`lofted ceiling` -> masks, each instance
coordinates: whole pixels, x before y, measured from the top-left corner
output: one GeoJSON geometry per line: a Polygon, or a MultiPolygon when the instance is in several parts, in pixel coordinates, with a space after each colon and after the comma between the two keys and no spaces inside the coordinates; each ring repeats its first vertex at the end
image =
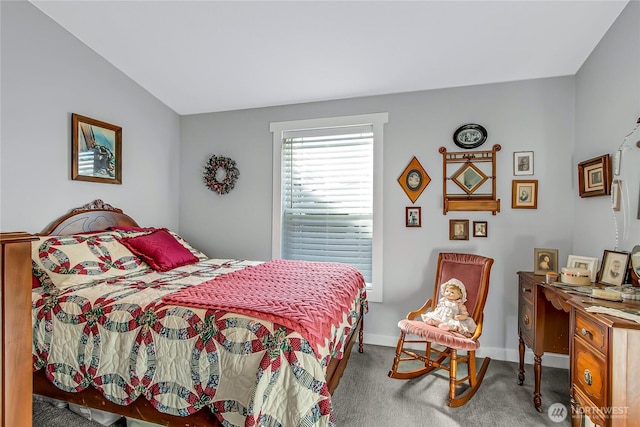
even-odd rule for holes
{"type": "Polygon", "coordinates": [[[177,113],[183,115],[348,98],[355,97],[569,75],[576,73],[628,2],[615,0],[529,1],[209,1],[32,1],[35,6],[177,113]]]}

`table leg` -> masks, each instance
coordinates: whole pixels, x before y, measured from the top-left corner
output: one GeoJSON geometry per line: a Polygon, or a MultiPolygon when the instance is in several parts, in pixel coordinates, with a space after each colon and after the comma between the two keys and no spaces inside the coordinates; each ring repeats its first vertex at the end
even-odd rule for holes
{"type": "Polygon", "coordinates": [[[542,412],[541,403],[540,383],[541,379],[541,355],[534,354],[534,372],[535,380],[534,397],[533,401],[535,407],[538,412],[542,412]]]}
{"type": "Polygon", "coordinates": [[[525,379],[524,362],[525,345],[523,340],[521,336],[519,336],[519,360],[518,381],[518,385],[523,385],[525,379]]]}

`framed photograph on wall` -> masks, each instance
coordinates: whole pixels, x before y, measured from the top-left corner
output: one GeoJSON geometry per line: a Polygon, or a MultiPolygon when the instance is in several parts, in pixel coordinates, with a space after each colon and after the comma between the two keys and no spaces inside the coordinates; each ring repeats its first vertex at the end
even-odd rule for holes
{"type": "Polygon", "coordinates": [[[621,252],[605,250],[603,256],[601,267],[598,276],[598,282],[606,285],[617,286],[621,286],[624,282],[625,277],[627,270],[630,257],[630,254],[626,252],[621,252]]]}
{"type": "Polygon", "coordinates": [[[584,268],[590,271],[590,278],[591,282],[595,282],[597,277],[598,269],[598,258],[579,256],[573,255],[569,255],[567,261],[566,267],[571,268],[584,268]]]}
{"type": "Polygon", "coordinates": [[[523,151],[521,152],[513,152],[513,176],[526,175],[534,175],[534,151],[523,151]]]}
{"type": "Polygon", "coordinates": [[[512,180],[512,209],[537,209],[538,187],[538,180],[512,180]]]}
{"type": "Polygon", "coordinates": [[[488,237],[488,225],[487,221],[473,221],[473,237],[488,237]]]}
{"type": "Polygon", "coordinates": [[[449,240],[469,240],[469,220],[453,219],[449,221],[449,240]]]}
{"type": "Polygon", "coordinates": [[[558,272],[558,249],[534,248],[534,274],[544,275],[548,272],[558,272]]]}
{"type": "Polygon", "coordinates": [[[122,128],[118,126],[73,113],[72,118],[72,180],[117,184],[122,184],[122,128]]]}
{"type": "Polygon", "coordinates": [[[406,227],[421,227],[421,207],[405,207],[405,215],[406,227]]]}
{"type": "Polygon", "coordinates": [[[579,194],[581,198],[605,195],[609,195],[611,190],[611,164],[609,154],[597,157],[578,163],[578,174],[579,194]]]}

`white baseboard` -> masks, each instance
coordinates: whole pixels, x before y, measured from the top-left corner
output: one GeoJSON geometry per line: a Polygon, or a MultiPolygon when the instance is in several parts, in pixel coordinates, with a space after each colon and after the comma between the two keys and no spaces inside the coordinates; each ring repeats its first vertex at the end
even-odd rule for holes
{"type": "MultiPolygon", "coordinates": [[[[518,349],[510,349],[490,347],[481,347],[477,352],[477,357],[489,357],[493,359],[498,360],[518,363],[519,359],[519,353],[518,349]]],[[[566,369],[569,369],[569,359],[567,355],[563,355],[551,353],[545,353],[542,358],[542,366],[566,369]]],[[[391,347],[395,348],[397,344],[398,336],[387,336],[370,334],[364,333],[364,340],[365,344],[377,345],[391,347]]],[[[525,364],[533,364],[534,354],[528,347],[525,352],[525,364]]]]}

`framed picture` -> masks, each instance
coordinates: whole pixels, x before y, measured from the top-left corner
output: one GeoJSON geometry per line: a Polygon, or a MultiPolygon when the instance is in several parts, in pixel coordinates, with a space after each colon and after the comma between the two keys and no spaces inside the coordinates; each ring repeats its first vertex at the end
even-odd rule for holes
{"type": "Polygon", "coordinates": [[[534,274],[544,275],[548,272],[558,272],[558,249],[554,249],[534,248],[534,274]]]}
{"type": "Polygon", "coordinates": [[[122,128],[118,126],[73,113],[72,118],[72,180],[96,182],[115,184],[122,184],[121,172],[122,168],[122,128]]]}
{"type": "Polygon", "coordinates": [[[421,207],[406,207],[405,213],[406,221],[406,227],[421,227],[421,207]]]}
{"type": "Polygon", "coordinates": [[[571,268],[584,268],[590,270],[590,278],[591,282],[595,282],[597,277],[598,269],[598,258],[586,257],[583,256],[569,255],[567,261],[566,267],[571,268]]]}
{"type": "Polygon", "coordinates": [[[621,286],[624,282],[625,277],[627,270],[630,257],[630,253],[605,250],[603,256],[601,267],[598,276],[598,282],[606,285],[617,286],[621,286]]]}
{"type": "Polygon", "coordinates": [[[513,176],[526,175],[534,175],[534,155],[533,151],[525,151],[521,152],[513,152],[513,176]]]}
{"type": "Polygon", "coordinates": [[[488,237],[488,225],[486,221],[473,221],[473,237],[488,237]]]}
{"type": "Polygon", "coordinates": [[[469,220],[464,220],[457,219],[449,221],[449,240],[469,240],[469,220]]]}
{"type": "Polygon", "coordinates": [[[612,207],[613,211],[620,211],[621,207],[621,181],[619,180],[614,180],[612,181],[611,192],[611,197],[612,207]]]}
{"type": "Polygon", "coordinates": [[[609,154],[608,154],[578,163],[578,175],[579,193],[580,197],[588,197],[604,195],[609,195],[611,188],[611,164],[609,154]]]}
{"type": "Polygon", "coordinates": [[[431,178],[424,169],[416,157],[414,156],[398,179],[398,182],[413,204],[418,198],[430,182],[431,178]]]}
{"type": "Polygon", "coordinates": [[[538,180],[512,180],[512,209],[537,209],[538,187],[538,180]]]}

